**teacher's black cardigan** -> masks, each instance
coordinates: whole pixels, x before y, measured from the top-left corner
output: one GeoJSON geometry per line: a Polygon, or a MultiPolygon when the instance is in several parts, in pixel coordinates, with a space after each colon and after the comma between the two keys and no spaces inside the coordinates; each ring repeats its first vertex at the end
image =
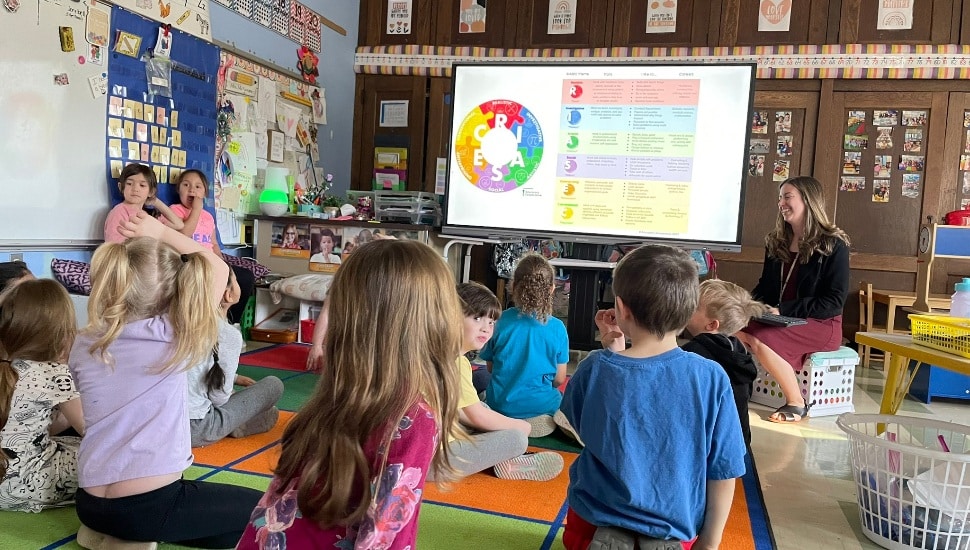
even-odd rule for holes
{"type": "Polygon", "coordinates": [[[842,314],[849,291],[850,270],[849,265],[849,247],[840,239],[833,238],[836,243],[830,256],[824,256],[816,250],[807,263],[799,264],[796,280],[796,299],[778,303],[782,282],[782,262],[769,256],[766,248],[762,276],[751,294],[755,299],[778,308],[781,315],[800,318],[828,319],[842,314]]]}

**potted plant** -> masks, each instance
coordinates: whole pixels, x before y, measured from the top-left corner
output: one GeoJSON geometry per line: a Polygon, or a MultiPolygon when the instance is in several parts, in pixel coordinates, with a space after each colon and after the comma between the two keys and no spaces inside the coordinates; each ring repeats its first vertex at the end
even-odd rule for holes
{"type": "Polygon", "coordinates": [[[323,208],[324,213],[326,213],[328,217],[333,218],[340,216],[340,207],[343,203],[343,200],[340,196],[332,194],[326,194],[323,199],[321,205],[323,208]]]}

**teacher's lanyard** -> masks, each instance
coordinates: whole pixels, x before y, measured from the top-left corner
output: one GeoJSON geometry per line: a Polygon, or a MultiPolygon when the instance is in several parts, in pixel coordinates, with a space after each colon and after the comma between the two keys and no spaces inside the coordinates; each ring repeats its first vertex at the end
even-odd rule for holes
{"type": "Polygon", "coordinates": [[[784,267],[783,263],[780,267],[780,278],[783,282],[779,294],[778,304],[780,305],[782,301],[784,294],[793,272],[795,265],[797,264],[799,253],[796,252],[791,265],[788,270],[787,276],[784,272],[784,267]]]}

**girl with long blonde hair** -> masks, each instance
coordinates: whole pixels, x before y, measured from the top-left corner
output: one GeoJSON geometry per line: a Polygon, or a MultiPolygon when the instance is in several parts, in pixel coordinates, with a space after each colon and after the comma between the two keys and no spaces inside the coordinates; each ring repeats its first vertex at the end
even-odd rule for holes
{"type": "Polygon", "coordinates": [[[243,550],[262,548],[321,548],[348,545],[357,548],[414,548],[423,485],[429,470],[451,471],[448,435],[460,435],[457,409],[459,381],[455,365],[461,343],[462,312],[452,274],[442,259],[428,246],[415,241],[380,240],[363,245],[352,254],[335,275],[327,303],[328,325],[324,342],[326,361],[313,395],[287,427],[281,440],[282,450],[273,481],[252,515],[252,520],[237,547],[243,550]]]}
{"type": "Polygon", "coordinates": [[[179,542],[198,548],[230,548],[238,538],[260,493],[249,488],[183,480],[182,473],[192,462],[187,404],[187,369],[210,357],[216,343],[220,316],[218,304],[228,281],[229,267],[210,250],[146,214],[138,213],[119,228],[126,241],[101,245],[94,253],[91,272],[92,288],[88,308],[89,323],[77,336],[68,361],[81,396],[87,432],[81,443],[78,460],[80,488],[77,493],[77,513],[82,525],[76,540],[84,548],[110,547],[119,541],[140,542],[179,542]]]}

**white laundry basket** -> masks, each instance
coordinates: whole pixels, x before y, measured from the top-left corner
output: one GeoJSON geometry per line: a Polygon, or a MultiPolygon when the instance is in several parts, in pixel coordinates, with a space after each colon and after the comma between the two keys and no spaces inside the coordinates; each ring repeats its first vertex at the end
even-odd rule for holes
{"type": "Polygon", "coordinates": [[[839,416],[837,424],[848,436],[854,480],[856,484],[861,524],[865,536],[882,547],[894,550],[915,548],[941,550],[970,550],[970,453],[970,426],[921,418],[902,416],[846,413],[839,416]]]}

